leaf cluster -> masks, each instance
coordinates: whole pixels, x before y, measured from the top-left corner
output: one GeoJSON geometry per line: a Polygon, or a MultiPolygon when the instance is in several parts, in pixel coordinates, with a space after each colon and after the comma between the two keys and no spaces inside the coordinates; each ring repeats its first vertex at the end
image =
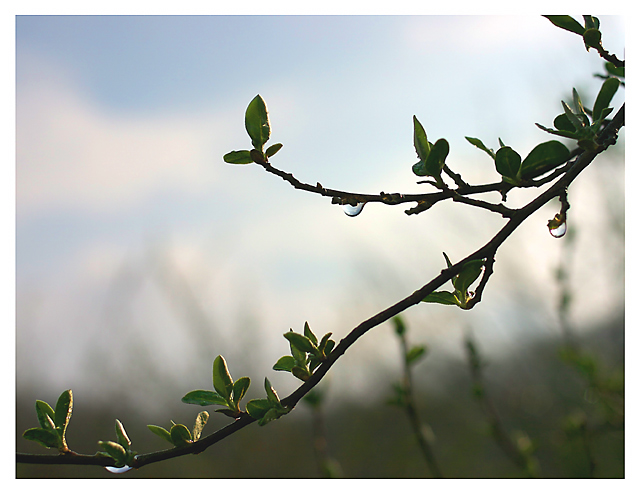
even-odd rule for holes
{"type": "Polygon", "coordinates": [[[117,418],[115,422],[116,441],[98,441],[99,446],[103,448],[105,452],[99,452],[98,455],[103,456],[107,456],[115,460],[115,466],[119,468],[132,464],[137,453],[131,450],[131,442],[121,422],[117,418]]]}
{"type": "Polygon", "coordinates": [[[305,322],[303,334],[295,333],[292,329],[283,335],[289,342],[291,351],[291,355],[283,356],[274,364],[273,370],[291,372],[294,376],[303,381],[308,380],[312,375],[314,370],[328,357],[335,345],[335,341],[330,339],[331,333],[325,334],[320,341],[309,327],[308,322],[305,322]]]}
{"type": "Polygon", "coordinates": [[[271,134],[271,128],[269,118],[269,114],[264,99],[258,94],[249,104],[245,113],[245,127],[248,134],[251,139],[253,149],[249,150],[232,151],[224,155],[223,160],[228,163],[233,164],[249,164],[251,163],[264,164],[268,163],[268,158],[274,155],[281,149],[283,145],[279,143],[269,146],[265,151],[264,146],[269,139],[271,134]]]}
{"type": "Polygon", "coordinates": [[[544,142],[538,145],[522,160],[521,156],[509,146],[507,146],[499,139],[500,148],[495,152],[486,146],[480,139],[473,137],[466,137],[467,141],[485,152],[494,160],[496,171],[501,174],[504,182],[517,186],[522,184],[525,180],[529,180],[538,176],[543,173],[564,163],[569,159],[571,153],[565,145],[556,140],[544,142]]]}
{"type": "MultiPolygon", "coordinates": [[[[463,309],[467,309],[470,301],[473,297],[473,292],[469,292],[469,287],[475,282],[482,272],[485,260],[480,259],[469,261],[464,265],[459,273],[451,279],[454,289],[452,292],[444,291],[435,291],[425,297],[422,301],[430,303],[437,303],[445,305],[456,305],[463,309]]],[[[444,254],[448,269],[453,266],[445,252],[444,254]]]]}
{"type": "Polygon", "coordinates": [[[65,390],[59,397],[56,404],[55,410],[47,403],[40,400],[36,400],[35,408],[40,427],[26,430],[22,435],[25,439],[34,441],[47,448],[56,448],[61,453],[67,453],[69,450],[65,437],[67,428],[71,417],[73,406],[73,396],[71,390],[65,390]]]}
{"type": "Polygon", "coordinates": [[[193,404],[202,406],[217,405],[225,407],[214,411],[236,419],[243,413],[240,409],[240,402],[246,393],[250,385],[250,377],[242,377],[234,382],[230,374],[224,357],[218,355],[213,363],[213,383],[215,391],[203,390],[195,390],[188,393],[183,397],[181,401],[188,404],[193,404]]]}
{"type": "Polygon", "coordinates": [[[192,432],[183,424],[177,424],[173,421],[171,421],[172,426],[169,431],[160,426],[152,425],[147,425],[150,431],[177,447],[184,446],[196,442],[200,439],[203,429],[207,422],[209,417],[209,413],[205,411],[201,411],[197,416],[192,432]]]}
{"type": "Polygon", "coordinates": [[[291,411],[289,407],[282,405],[280,398],[268,379],[265,377],[264,385],[267,397],[266,399],[258,399],[250,400],[247,404],[247,411],[252,418],[257,419],[260,426],[263,426],[272,421],[277,419],[291,411]]]}
{"type": "Polygon", "coordinates": [[[596,141],[597,133],[601,128],[606,118],[614,109],[608,106],[620,86],[620,80],[613,76],[606,79],[603,83],[591,111],[585,109],[577,90],[573,88],[573,108],[562,100],[564,112],[556,117],[553,122],[555,129],[548,128],[536,123],[539,128],[549,133],[563,137],[576,140],[579,147],[586,150],[591,151],[598,149],[599,145],[596,141]],[[589,117],[588,112],[591,116],[591,122],[589,117]]]}
{"type": "Polygon", "coordinates": [[[441,173],[445,165],[445,161],[450,149],[448,141],[442,138],[433,143],[429,142],[424,128],[415,115],[413,116],[414,132],[413,140],[414,142],[414,147],[420,161],[412,166],[413,173],[419,176],[430,176],[434,178],[438,184],[442,184],[441,173]]]}

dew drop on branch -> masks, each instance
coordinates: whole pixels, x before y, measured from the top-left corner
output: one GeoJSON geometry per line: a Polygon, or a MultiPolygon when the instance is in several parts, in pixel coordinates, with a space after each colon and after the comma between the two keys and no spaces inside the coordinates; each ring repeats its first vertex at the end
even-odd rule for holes
{"type": "Polygon", "coordinates": [[[124,473],[132,469],[132,467],[128,466],[126,466],[118,468],[119,467],[106,466],[105,469],[112,473],[121,474],[119,473],[124,473]]]}
{"type": "Polygon", "coordinates": [[[558,238],[562,237],[566,234],[567,230],[567,224],[568,223],[564,222],[555,227],[556,228],[549,227],[549,231],[552,236],[556,238],[558,238]]]}
{"type": "Polygon", "coordinates": [[[364,202],[360,203],[359,203],[355,206],[348,204],[343,205],[343,208],[344,212],[347,216],[354,217],[360,214],[365,204],[364,202]]]}

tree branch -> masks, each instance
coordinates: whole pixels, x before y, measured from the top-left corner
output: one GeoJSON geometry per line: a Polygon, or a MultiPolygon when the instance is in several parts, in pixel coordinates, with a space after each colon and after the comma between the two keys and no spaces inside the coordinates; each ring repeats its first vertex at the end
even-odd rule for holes
{"type": "MultiPolygon", "coordinates": [[[[420,302],[460,272],[468,261],[479,259],[486,259],[485,272],[475,295],[472,300],[473,306],[480,301],[480,297],[492,270],[495,255],[498,249],[523,221],[553,198],[560,196],[582,171],[591,164],[597,155],[616,142],[618,132],[625,122],[625,107],[624,103],[609,124],[600,133],[597,140],[600,145],[596,151],[583,151],[567,169],[565,174],[548,189],[522,208],[510,211],[509,220],[488,243],[449,268],[442,270],[440,274],[410,295],[359,324],[339,342],[327,358],[315,371],[310,378],[292,393],[281,401],[282,405],[291,409],[312,389],[319,383],[338,359],[361,337],[370,330],[420,302]]],[[[149,464],[189,454],[197,454],[250,424],[256,420],[244,412],[239,418],[227,426],[196,442],[186,446],[136,456],[131,467],[140,468],[149,464]]],[[[16,462],[23,463],[58,464],[74,464],[107,466],[114,465],[114,461],[101,455],[84,455],[71,452],[58,455],[35,455],[16,453],[16,462]]],[[[319,184],[315,187],[297,181],[292,175],[280,171],[267,164],[262,164],[266,170],[279,176],[291,183],[295,188],[337,197],[350,196],[347,193],[325,189],[319,184]]],[[[404,202],[412,199],[400,195],[404,202]]],[[[382,202],[380,196],[371,196],[382,202]]],[[[499,184],[501,188],[509,184],[499,184]]]]}

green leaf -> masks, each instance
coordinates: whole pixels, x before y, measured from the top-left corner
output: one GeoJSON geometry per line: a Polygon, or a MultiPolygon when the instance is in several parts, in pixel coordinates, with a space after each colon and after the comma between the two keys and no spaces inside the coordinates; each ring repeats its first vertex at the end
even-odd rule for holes
{"type": "Polygon", "coordinates": [[[154,425],[147,425],[148,429],[153,433],[165,440],[173,444],[173,442],[171,438],[171,434],[167,430],[162,427],[154,425]]]}
{"type": "Polygon", "coordinates": [[[588,52],[590,47],[596,48],[601,45],[601,40],[602,34],[598,29],[594,28],[588,28],[583,34],[583,38],[585,46],[588,52]]]}
{"type": "Polygon", "coordinates": [[[233,387],[233,381],[229,372],[225,359],[220,355],[214,360],[213,367],[213,381],[214,387],[218,394],[221,395],[229,404],[233,387]]]}
{"type": "Polygon", "coordinates": [[[527,156],[522,163],[521,170],[521,176],[524,178],[532,178],[536,176],[541,172],[560,165],[564,163],[569,159],[571,154],[568,148],[560,142],[555,140],[551,140],[537,145],[527,156]]]}
{"type": "Polygon", "coordinates": [[[333,349],[335,345],[335,341],[333,340],[328,340],[326,345],[324,349],[324,352],[325,356],[329,356],[333,349]]]}
{"type": "Polygon", "coordinates": [[[195,390],[186,394],[181,400],[183,403],[203,406],[216,405],[227,406],[228,404],[227,400],[224,397],[213,391],[201,390],[195,390]]]}
{"type": "Polygon", "coordinates": [[[284,334],[284,337],[295,347],[299,350],[303,352],[316,354],[318,353],[318,349],[308,337],[294,332],[289,332],[284,334]]]}
{"type": "Polygon", "coordinates": [[[192,441],[192,437],[190,432],[186,426],[182,424],[176,424],[171,427],[170,435],[172,441],[175,446],[184,446],[190,444],[192,441]]]}
{"type": "Polygon", "coordinates": [[[439,177],[444,166],[446,158],[449,153],[449,143],[444,139],[438,139],[434,144],[425,162],[425,168],[429,176],[439,177]]]}
{"type": "Polygon", "coordinates": [[[420,346],[415,346],[410,349],[407,353],[405,357],[407,363],[410,364],[416,361],[426,354],[426,347],[422,345],[418,345],[420,346]]]}
{"type": "Polygon", "coordinates": [[[583,35],[585,28],[577,21],[570,16],[566,15],[545,15],[545,17],[552,22],[556,26],[579,35],[583,35]]]}
{"type": "MultiPolygon", "coordinates": [[[[574,130],[572,125],[572,131],[562,130],[556,130],[549,128],[545,127],[538,123],[534,124],[542,130],[551,134],[560,136],[572,139],[576,137],[576,133],[575,128],[574,130]]],[[[557,121],[559,117],[557,117],[556,120],[557,121]]]]}
{"type": "Polygon", "coordinates": [[[562,113],[555,118],[553,123],[557,130],[562,130],[567,131],[573,133],[576,129],[567,117],[566,113],[562,113]]]}
{"type": "Polygon", "coordinates": [[[126,465],[128,457],[126,450],[119,444],[115,442],[111,441],[98,441],[99,446],[101,446],[107,454],[115,460],[116,460],[116,466],[119,467],[126,465]]]}
{"type": "Polygon", "coordinates": [[[271,132],[268,111],[265,102],[262,97],[258,94],[250,103],[247,108],[245,115],[245,127],[252,141],[254,148],[262,152],[264,144],[269,140],[271,132]]]}
{"type": "Polygon", "coordinates": [[[574,112],[563,100],[562,102],[563,108],[568,119],[576,130],[582,129],[585,125],[585,122],[579,117],[574,112]]]}
{"type": "Polygon", "coordinates": [[[576,89],[573,88],[572,92],[574,107],[575,111],[579,114],[579,117],[585,121],[585,125],[588,124],[587,117],[580,97],[576,89]]]}
{"type": "Polygon", "coordinates": [[[285,371],[290,372],[292,368],[296,365],[296,359],[292,356],[283,356],[273,365],[273,370],[280,371],[285,371]]]}
{"type": "Polygon", "coordinates": [[[195,443],[200,439],[203,429],[207,422],[209,418],[209,412],[203,411],[197,415],[194,427],[192,436],[195,443]]]}
{"type": "Polygon", "coordinates": [[[72,412],[73,405],[72,390],[65,390],[59,397],[56,404],[55,414],[54,419],[56,427],[61,430],[61,436],[64,440],[64,434],[68,425],[72,412]]]}
{"type": "Polygon", "coordinates": [[[484,264],[484,260],[480,259],[478,260],[471,260],[466,263],[458,275],[453,278],[454,289],[465,295],[469,287],[480,275],[484,264]]]}
{"type": "Polygon", "coordinates": [[[328,353],[326,353],[326,347],[330,340],[330,336],[333,334],[330,332],[325,334],[322,338],[318,347],[321,353],[327,357],[328,353]]]}
{"type": "Polygon", "coordinates": [[[274,420],[275,420],[288,413],[289,411],[283,408],[274,407],[274,408],[269,409],[259,421],[259,426],[263,426],[274,420]]]}
{"type": "Polygon", "coordinates": [[[599,19],[597,17],[588,15],[583,15],[583,19],[585,20],[585,28],[588,29],[599,29],[600,23],[599,19]]]}
{"type": "Polygon", "coordinates": [[[55,412],[48,403],[37,399],[35,405],[38,421],[40,425],[43,429],[55,429],[55,424],[54,420],[55,416],[55,412]]]}
{"type": "Polygon", "coordinates": [[[605,64],[605,68],[609,74],[614,75],[612,76],[624,78],[625,76],[625,67],[617,67],[611,62],[606,62],[605,64]]]}
{"type": "Polygon", "coordinates": [[[498,138],[499,143],[501,148],[504,147],[506,147],[504,143],[501,139],[502,138],[498,138]]]}
{"type": "Polygon", "coordinates": [[[439,291],[437,292],[433,292],[425,297],[421,302],[433,303],[437,303],[445,305],[459,305],[459,301],[452,293],[444,291],[439,291]]]}
{"type": "Polygon", "coordinates": [[[279,143],[275,144],[274,144],[267,148],[265,152],[265,156],[268,158],[276,154],[283,146],[283,144],[279,143]]]}
{"type": "Polygon", "coordinates": [[[473,145],[487,153],[492,159],[495,159],[495,154],[491,149],[487,148],[481,140],[477,138],[471,137],[465,137],[466,140],[473,145]]]}
{"type": "Polygon", "coordinates": [[[318,342],[317,338],[316,336],[309,327],[308,322],[305,321],[304,328],[304,336],[306,336],[317,348],[318,342]]]}
{"type": "Polygon", "coordinates": [[[254,162],[250,155],[250,150],[242,150],[240,151],[232,151],[228,153],[223,156],[223,160],[228,163],[233,164],[250,164],[254,162]]]}
{"type": "Polygon", "coordinates": [[[496,153],[495,163],[496,169],[502,176],[513,180],[517,180],[521,164],[521,156],[511,148],[507,146],[502,146],[496,153]]]}
{"type": "Polygon", "coordinates": [[[269,380],[265,376],[265,381],[264,386],[266,391],[267,397],[268,400],[272,403],[278,405],[280,405],[280,400],[275,390],[272,386],[269,380]]]}
{"type": "Polygon", "coordinates": [[[303,381],[304,381],[308,380],[311,376],[312,375],[310,371],[306,368],[299,366],[295,366],[291,369],[291,373],[297,378],[303,381]]]}
{"type": "Polygon", "coordinates": [[[246,409],[250,416],[255,419],[261,419],[266,413],[270,409],[274,406],[268,399],[255,399],[249,401],[246,406],[246,409]]]}
{"type": "Polygon", "coordinates": [[[250,378],[245,376],[240,378],[234,383],[233,388],[233,402],[238,406],[241,400],[250,386],[250,378]]]}
{"type": "Polygon", "coordinates": [[[131,447],[131,442],[127,435],[125,430],[121,422],[116,418],[115,425],[115,429],[117,441],[126,451],[131,447]]]}
{"type": "Polygon", "coordinates": [[[426,168],[425,162],[422,160],[412,166],[412,170],[415,175],[420,176],[425,176],[428,174],[426,168]]]}
{"type": "Polygon", "coordinates": [[[616,77],[611,77],[604,81],[594,104],[593,111],[593,120],[599,120],[601,117],[602,111],[608,107],[610,102],[620,86],[620,82],[616,77]]]}
{"type": "Polygon", "coordinates": [[[57,433],[52,430],[48,430],[41,428],[32,428],[27,430],[22,434],[25,439],[34,441],[47,448],[54,448],[58,449],[60,445],[60,438],[57,433]]]}
{"type": "Polygon", "coordinates": [[[414,130],[414,147],[416,151],[418,156],[422,162],[426,162],[430,152],[431,147],[427,139],[426,133],[422,125],[414,114],[413,118],[414,130]]]}
{"type": "Polygon", "coordinates": [[[239,417],[241,413],[239,410],[235,410],[228,408],[221,408],[223,409],[218,409],[214,410],[215,413],[219,413],[229,417],[235,419],[239,417]]]}

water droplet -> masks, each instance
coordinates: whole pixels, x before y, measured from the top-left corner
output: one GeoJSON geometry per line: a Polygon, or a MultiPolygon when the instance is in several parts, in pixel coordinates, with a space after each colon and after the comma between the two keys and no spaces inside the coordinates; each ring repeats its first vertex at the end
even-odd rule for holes
{"type": "Polygon", "coordinates": [[[365,204],[364,201],[363,203],[359,203],[355,206],[348,204],[343,205],[343,209],[346,215],[352,217],[354,217],[358,215],[362,210],[365,204]]]}
{"type": "Polygon", "coordinates": [[[566,234],[567,230],[567,224],[565,219],[560,214],[556,214],[554,218],[548,222],[548,228],[550,233],[553,237],[558,238],[562,237],[566,234]]]}
{"type": "Polygon", "coordinates": [[[109,471],[109,472],[118,474],[127,472],[128,471],[132,469],[132,467],[124,465],[126,466],[122,467],[119,467],[121,468],[109,466],[104,467],[109,471]]]}

